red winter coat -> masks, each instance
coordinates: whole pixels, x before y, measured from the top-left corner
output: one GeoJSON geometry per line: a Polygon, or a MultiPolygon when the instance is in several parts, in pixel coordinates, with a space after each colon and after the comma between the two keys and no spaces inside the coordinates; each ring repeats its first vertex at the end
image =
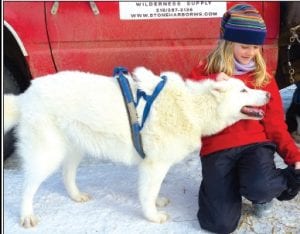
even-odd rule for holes
{"type": "MultiPolygon", "coordinates": [[[[254,143],[270,141],[274,142],[277,146],[277,151],[287,164],[293,164],[297,161],[300,161],[300,151],[295,144],[294,141],[287,130],[287,126],[285,123],[283,106],[279,90],[274,78],[272,77],[271,82],[261,89],[271,93],[271,97],[270,102],[262,108],[265,112],[265,118],[259,121],[255,120],[241,120],[238,122],[215,135],[202,138],[202,146],[200,155],[203,156],[222,150],[254,143]]],[[[199,80],[207,78],[215,79],[217,74],[211,75],[206,75],[204,71],[204,65],[199,65],[192,70],[189,78],[195,80],[199,80]]],[[[249,88],[254,88],[251,82],[253,79],[250,73],[240,75],[235,75],[234,77],[244,81],[249,88]]]]}

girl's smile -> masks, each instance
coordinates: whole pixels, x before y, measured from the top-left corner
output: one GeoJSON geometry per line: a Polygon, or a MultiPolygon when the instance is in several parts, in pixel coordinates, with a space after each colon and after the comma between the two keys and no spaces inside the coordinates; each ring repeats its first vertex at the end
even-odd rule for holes
{"type": "Polygon", "coordinates": [[[258,53],[259,53],[260,46],[255,45],[251,45],[238,43],[234,43],[233,46],[233,51],[235,59],[240,63],[245,65],[249,63],[256,55],[258,53]]]}

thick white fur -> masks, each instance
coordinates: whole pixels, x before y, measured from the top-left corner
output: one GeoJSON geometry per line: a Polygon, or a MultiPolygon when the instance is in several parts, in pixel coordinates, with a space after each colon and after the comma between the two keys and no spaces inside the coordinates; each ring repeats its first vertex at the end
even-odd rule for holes
{"type": "MultiPolygon", "coordinates": [[[[33,209],[33,197],[42,182],[62,164],[65,187],[70,197],[74,200],[80,202],[89,200],[89,195],[81,192],[78,188],[75,181],[76,169],[83,155],[88,154],[93,156],[127,164],[139,164],[139,196],[145,218],[158,223],[165,222],[169,216],[165,213],[157,211],[156,204],[163,206],[169,203],[167,199],[157,198],[161,184],[170,167],[181,160],[190,153],[201,148],[200,140],[201,136],[213,134],[219,131],[241,119],[248,119],[246,115],[240,113],[241,106],[249,105],[262,106],[269,100],[266,92],[248,89],[240,80],[233,79],[217,82],[210,80],[206,80],[202,82],[185,81],[177,74],[169,71],[162,74],[168,77],[166,85],[154,103],[149,116],[141,133],[146,157],[143,161],[135,150],[131,138],[130,128],[123,98],[116,80],[110,77],[74,71],[66,71],[33,80],[32,84],[26,92],[18,96],[4,95],[4,105],[5,131],[9,130],[14,125],[18,124],[16,131],[18,139],[17,149],[24,161],[25,177],[25,185],[21,210],[21,224],[25,227],[31,227],[37,224],[33,209]]],[[[148,70],[140,66],[133,73],[134,82],[129,76],[133,89],[140,88],[150,94],[161,78],[148,70]]]]}

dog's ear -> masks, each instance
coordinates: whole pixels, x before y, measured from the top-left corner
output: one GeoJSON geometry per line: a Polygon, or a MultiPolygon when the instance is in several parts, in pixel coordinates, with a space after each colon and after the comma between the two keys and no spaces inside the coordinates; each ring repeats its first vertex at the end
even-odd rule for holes
{"type": "Polygon", "coordinates": [[[213,95],[214,96],[219,100],[223,95],[221,94],[224,94],[228,88],[228,82],[226,81],[216,81],[218,82],[214,82],[211,87],[211,90],[210,90],[213,95]]]}
{"type": "Polygon", "coordinates": [[[155,88],[157,84],[161,79],[160,77],[155,75],[152,71],[147,69],[144,67],[138,67],[134,69],[132,76],[133,79],[136,83],[138,89],[145,91],[148,95],[152,93],[155,88]]]}
{"type": "Polygon", "coordinates": [[[151,70],[147,69],[144,67],[137,67],[133,70],[132,74],[133,72],[133,79],[138,82],[139,81],[141,81],[149,79],[151,80],[152,79],[157,79],[155,75],[151,70]]]}

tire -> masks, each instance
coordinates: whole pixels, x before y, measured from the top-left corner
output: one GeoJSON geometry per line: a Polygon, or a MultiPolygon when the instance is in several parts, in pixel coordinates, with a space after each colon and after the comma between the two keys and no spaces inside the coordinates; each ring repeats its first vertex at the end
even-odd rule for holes
{"type": "MultiPolygon", "coordinates": [[[[20,89],[16,80],[14,76],[4,64],[3,77],[3,90],[4,94],[12,93],[13,94],[18,94],[20,93],[20,89]]],[[[6,159],[14,152],[15,148],[14,146],[16,139],[14,135],[14,130],[12,129],[4,135],[3,148],[3,155],[4,159],[6,159]]]]}

